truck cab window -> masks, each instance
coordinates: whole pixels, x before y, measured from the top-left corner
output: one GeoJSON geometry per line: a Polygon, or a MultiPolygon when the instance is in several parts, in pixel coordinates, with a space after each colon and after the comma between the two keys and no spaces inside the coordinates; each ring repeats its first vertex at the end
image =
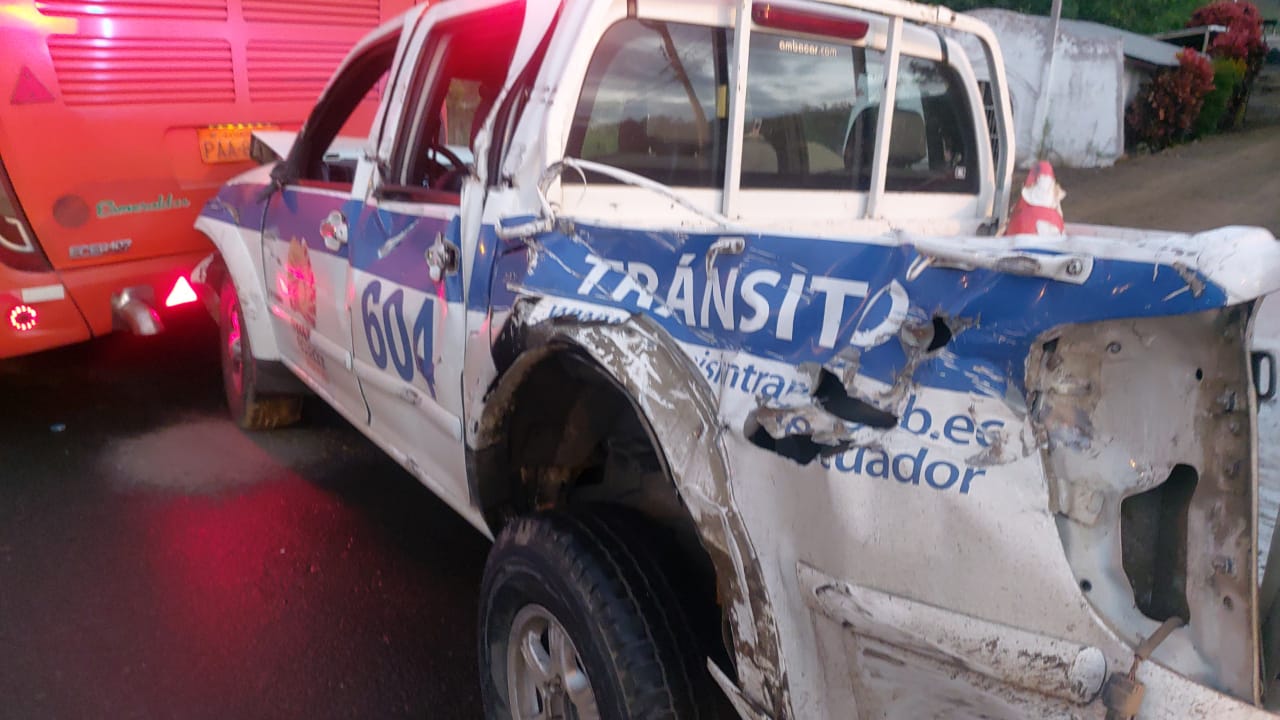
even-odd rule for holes
{"type": "Polygon", "coordinates": [[[341,131],[354,132],[365,129],[352,118],[362,103],[377,97],[394,60],[397,37],[391,36],[368,48],[365,53],[352,61],[321,98],[298,138],[292,153],[291,161],[297,169],[299,179],[343,189],[351,188],[364,137],[339,136],[341,131]]]}
{"type": "Polygon", "coordinates": [[[474,165],[473,144],[502,88],[516,44],[523,14],[519,3],[511,3],[474,17],[467,17],[441,27],[439,33],[429,38],[415,74],[395,157],[394,185],[400,190],[414,189],[456,195],[474,165]]]}
{"type": "MultiPolygon", "coordinates": [[[[590,64],[570,132],[567,154],[624,169],[672,186],[717,187],[722,183],[726,109],[723,92],[727,63],[725,31],[707,27],[626,19],[612,27],[603,37],[590,64]]],[[[617,182],[603,177],[591,177],[592,182],[617,182]]],[[[574,174],[565,174],[564,182],[576,181],[574,174]]]]}
{"type": "MultiPolygon", "coordinates": [[[[870,189],[885,68],[884,52],[805,38],[756,32],[752,37],[744,133],[742,187],[758,189],[816,189],[866,191],[870,189]]],[[[963,87],[952,71],[942,63],[906,56],[901,59],[889,147],[886,189],[892,191],[978,192],[973,125],[963,87]]]]}
{"type": "Polygon", "coordinates": [[[903,56],[900,65],[890,150],[890,163],[886,183],[886,190],[904,192],[917,191],[967,193],[978,193],[977,145],[975,128],[961,81],[951,68],[939,62],[903,56]]]}
{"type": "Polygon", "coordinates": [[[441,69],[436,82],[425,90],[419,99],[419,113],[410,125],[410,138],[403,162],[403,186],[457,193],[473,162],[472,143],[501,85],[505,69],[492,63],[470,62],[464,53],[458,51],[458,38],[447,38],[438,49],[439,55],[436,61],[441,69]]]}
{"type": "Polygon", "coordinates": [[[747,188],[794,189],[869,189],[870,165],[853,164],[861,148],[847,147],[855,126],[870,119],[869,128],[874,132],[874,118],[883,85],[883,54],[873,50],[802,38],[758,32],[752,35],[747,89],[741,186],[747,188]]]}

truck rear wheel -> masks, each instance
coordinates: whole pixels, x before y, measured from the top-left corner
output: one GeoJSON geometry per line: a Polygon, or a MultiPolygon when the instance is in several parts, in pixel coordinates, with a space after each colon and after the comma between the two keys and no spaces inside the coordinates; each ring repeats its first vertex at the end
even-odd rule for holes
{"type": "Polygon", "coordinates": [[[224,389],[231,416],[240,427],[247,430],[268,430],[293,424],[300,419],[302,400],[300,396],[266,394],[259,392],[257,385],[258,366],[251,349],[249,335],[244,325],[241,306],[232,279],[228,276],[223,279],[219,295],[220,354],[224,389]]]}
{"type": "Polygon", "coordinates": [[[487,718],[663,718],[710,718],[714,692],[701,659],[690,643],[692,637],[678,603],[657,568],[652,567],[601,518],[543,513],[513,520],[502,531],[489,555],[481,588],[480,643],[481,686],[487,718]]]}

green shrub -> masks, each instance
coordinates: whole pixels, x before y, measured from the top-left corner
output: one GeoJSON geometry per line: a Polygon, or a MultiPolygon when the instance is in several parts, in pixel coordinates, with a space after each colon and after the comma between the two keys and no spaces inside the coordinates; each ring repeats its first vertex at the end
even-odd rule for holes
{"type": "Polygon", "coordinates": [[[1222,57],[1213,60],[1213,90],[1206,95],[1202,108],[1194,127],[1195,136],[1203,136],[1215,133],[1219,131],[1232,129],[1235,125],[1236,118],[1228,114],[1228,109],[1239,87],[1244,81],[1247,70],[1247,64],[1242,60],[1222,57]]]}

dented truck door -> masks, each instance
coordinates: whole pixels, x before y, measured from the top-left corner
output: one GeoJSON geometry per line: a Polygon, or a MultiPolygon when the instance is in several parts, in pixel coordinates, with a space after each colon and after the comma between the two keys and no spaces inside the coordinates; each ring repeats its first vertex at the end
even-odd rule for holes
{"type": "MultiPolygon", "coordinates": [[[[1180,506],[1179,458],[1206,471],[1217,454],[1248,457],[1246,386],[1234,360],[1255,288],[1232,275],[1246,255],[1266,265],[1278,252],[1260,236],[1127,238],[1110,228],[1061,239],[990,237],[995,169],[975,80],[954,46],[935,33],[870,13],[827,9],[847,36],[821,41],[776,25],[777,16],[756,17],[743,53],[734,53],[734,30],[681,21],[676,12],[613,21],[586,66],[553,196],[556,219],[539,226],[534,260],[509,288],[544,300],[532,322],[652,323],[691,360],[689,381],[715,392],[735,511],[747,526],[773,613],[793,710],[800,717],[1002,717],[1090,715],[1121,695],[1102,696],[1109,677],[1124,677],[1130,666],[1149,689],[1144,717],[1175,717],[1180,703],[1169,667],[1196,683],[1205,707],[1247,711],[1257,692],[1251,520],[1240,514],[1254,495],[1249,475],[1213,475],[1212,490],[1180,506]],[[1101,393],[1119,404],[1136,376],[1034,373],[1053,348],[1128,327],[1142,329],[1089,351],[1090,362],[1154,362],[1152,331],[1167,343],[1219,334],[1227,344],[1164,363],[1165,371],[1206,377],[1159,432],[1110,405],[1070,404],[1101,393]],[[1188,508],[1197,549],[1188,568],[1191,624],[1159,630],[1176,612],[1138,597],[1144,588],[1172,589],[1173,575],[1147,583],[1121,559],[1123,517],[1143,515],[1126,498],[1167,484],[1169,518],[1188,508]],[[1213,438],[1168,446],[1156,442],[1186,435],[1204,413],[1214,413],[1213,438]],[[733,57],[748,62],[741,93],[729,93],[733,57]],[[1133,662],[1142,639],[1158,637],[1151,663],[1133,662]],[[1053,428],[1049,400],[1058,397],[1070,422],[1053,428]],[[1094,444],[1093,425],[1112,433],[1114,453],[1094,444]],[[1095,476],[1116,482],[1104,493],[1095,476]]],[[[1160,545],[1158,521],[1143,529],[1145,545],[1160,545]]],[[[743,643],[756,629],[738,627],[743,643]]]]}
{"type": "MultiPolygon", "coordinates": [[[[367,406],[352,368],[351,328],[347,311],[351,236],[363,211],[364,187],[373,165],[369,156],[350,151],[350,144],[338,140],[338,134],[376,84],[390,71],[403,37],[402,24],[386,26],[359,45],[330,82],[293,145],[288,158],[274,168],[265,211],[261,214],[264,279],[271,319],[284,361],[357,424],[368,421],[367,406]]],[[[375,142],[379,123],[375,121],[366,142],[375,142]]],[[[378,115],[386,114],[385,104],[378,115]]]]}
{"type": "Polygon", "coordinates": [[[403,77],[379,152],[386,160],[370,193],[358,239],[352,243],[352,318],[355,370],[369,404],[372,430],[402,453],[404,465],[466,517],[477,518],[469,495],[464,457],[462,384],[466,314],[463,309],[461,206],[464,194],[479,191],[469,180],[474,171],[473,143],[504,80],[523,17],[523,4],[504,0],[475,3],[434,5],[426,11],[402,68],[403,77]]]}
{"type": "MultiPolygon", "coordinates": [[[[499,538],[490,569],[537,548],[535,512],[626,504],[704,568],[608,570],[631,603],[635,579],[702,585],[693,632],[708,642],[669,668],[704,667],[743,718],[1259,718],[1280,645],[1275,572],[1258,587],[1258,403],[1266,402],[1258,301],[1280,289],[1280,243],[1264,229],[1226,228],[1195,236],[1069,225],[1062,236],[1001,236],[1014,155],[1002,60],[990,28],[940,7],[884,0],[648,2],[624,0],[434,3],[391,90],[378,145],[356,159],[353,185],[327,192],[316,240],[296,250],[283,219],[268,217],[265,274],[281,336],[337,359],[344,376],[316,377],[303,358],[285,357],[334,404],[366,410],[364,430],[477,527],[499,538]],[[301,291],[320,253],[349,270],[337,321],[310,335],[301,331],[318,290],[301,291]],[[992,69],[994,139],[973,72],[951,31],[979,38],[992,69]]],[[[279,206],[302,218],[307,175],[345,169],[311,124],[273,175],[279,206]]],[[[491,613],[481,627],[487,692],[501,697],[502,671],[553,634],[491,613]]],[[[559,652],[556,674],[538,671],[529,713],[543,712],[584,669],[559,652]]],[[[248,181],[223,191],[228,198],[263,198],[248,181]]],[[[569,546],[553,535],[541,547],[559,562],[569,546]]],[[[557,566],[528,587],[547,588],[565,573],[557,566]]],[[[205,210],[218,222],[229,213],[223,202],[205,210]]]]}
{"type": "MultiPolygon", "coordinates": [[[[587,68],[565,151],[584,172],[564,171],[558,200],[573,222],[540,239],[547,256],[529,271],[524,288],[559,295],[546,314],[618,322],[619,317],[577,303],[616,307],[652,317],[691,359],[696,381],[713,387],[734,465],[730,482],[764,568],[784,653],[796,663],[789,678],[800,716],[844,717],[855,706],[863,717],[919,717],[966,696],[995,697],[958,682],[933,705],[904,706],[914,683],[950,673],[930,660],[920,672],[902,672],[903,632],[885,619],[862,622],[823,602],[839,585],[818,578],[839,578],[909,598],[959,597],[962,612],[1033,627],[1038,609],[983,602],[991,575],[971,572],[998,551],[1009,555],[1002,573],[1048,561],[1050,551],[1015,553],[994,540],[967,542],[970,514],[991,515],[998,534],[1005,506],[1044,507],[1043,495],[992,489],[988,473],[1010,456],[1008,434],[1021,423],[1009,378],[1015,366],[990,335],[979,342],[997,349],[994,359],[961,361],[945,351],[970,320],[941,313],[973,278],[921,279],[918,300],[907,288],[916,250],[867,216],[877,194],[882,212],[917,201],[916,219],[975,232],[989,211],[992,163],[981,151],[970,82],[950,63],[936,34],[896,27],[872,13],[841,14],[850,36],[824,42],[780,28],[754,28],[743,100],[740,150],[733,150],[728,78],[734,31],[672,21],[620,19],[606,31],[587,68]],[[735,217],[720,217],[726,162],[740,166],[735,217]],[[863,667],[850,667],[841,646],[849,628],[867,642],[863,667]],[[877,688],[820,682],[829,677],[886,678],[877,688]],[[916,397],[921,376],[947,393],[916,397]],[[800,662],[817,648],[828,671],[800,662]],[[891,37],[911,52],[889,62],[891,37]],[[887,76],[899,99],[885,94],[887,76]]],[[[1065,674],[1054,691],[1075,698],[1065,674]]],[[[1027,461],[1000,474],[1030,472],[1027,461]]],[[[1055,537],[1046,514],[1039,530],[1055,537]]]]}

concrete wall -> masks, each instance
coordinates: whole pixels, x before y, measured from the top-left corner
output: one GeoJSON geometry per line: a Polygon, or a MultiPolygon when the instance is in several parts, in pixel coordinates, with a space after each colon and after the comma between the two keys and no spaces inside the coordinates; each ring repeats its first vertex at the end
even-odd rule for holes
{"type": "MultiPolygon", "coordinates": [[[[1122,40],[1087,38],[1072,34],[1065,28],[1060,29],[1052,69],[1047,67],[1051,42],[1050,18],[1023,15],[1003,10],[976,10],[972,14],[990,25],[998,38],[1004,55],[1015,117],[1017,158],[1020,167],[1042,158],[1066,167],[1103,167],[1112,165],[1124,153],[1124,115],[1126,95],[1125,61],[1122,40]]],[[[969,52],[980,78],[986,75],[980,53],[969,52]]]]}

